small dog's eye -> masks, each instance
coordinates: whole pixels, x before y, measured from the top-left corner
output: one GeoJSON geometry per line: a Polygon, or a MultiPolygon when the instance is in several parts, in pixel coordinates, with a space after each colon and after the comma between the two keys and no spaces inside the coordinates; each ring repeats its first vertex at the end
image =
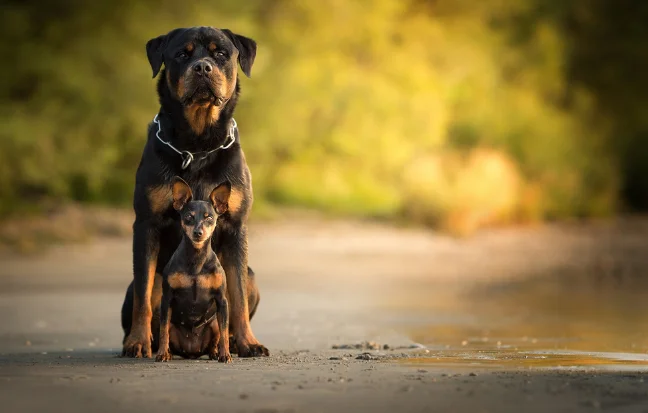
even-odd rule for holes
{"type": "Polygon", "coordinates": [[[193,216],[190,214],[188,214],[185,216],[185,220],[190,221],[192,221],[193,220],[193,216]]]}
{"type": "Polygon", "coordinates": [[[204,219],[209,222],[213,221],[213,216],[208,216],[204,219]]]}

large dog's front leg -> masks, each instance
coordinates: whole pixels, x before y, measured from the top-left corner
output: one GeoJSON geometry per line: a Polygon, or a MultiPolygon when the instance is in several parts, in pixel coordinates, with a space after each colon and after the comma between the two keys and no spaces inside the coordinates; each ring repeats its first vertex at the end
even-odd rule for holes
{"type": "Polygon", "coordinates": [[[239,357],[269,356],[269,350],[258,342],[252,331],[250,324],[247,288],[248,276],[248,255],[247,228],[243,225],[237,230],[226,233],[224,242],[220,246],[219,258],[226,274],[227,292],[230,310],[230,330],[234,335],[239,357]]]}
{"type": "Polygon", "coordinates": [[[122,355],[130,357],[151,357],[151,320],[152,316],[151,299],[160,245],[159,232],[150,221],[140,221],[136,219],[133,229],[133,266],[134,276],[133,323],[130,333],[124,342],[122,355]]]}

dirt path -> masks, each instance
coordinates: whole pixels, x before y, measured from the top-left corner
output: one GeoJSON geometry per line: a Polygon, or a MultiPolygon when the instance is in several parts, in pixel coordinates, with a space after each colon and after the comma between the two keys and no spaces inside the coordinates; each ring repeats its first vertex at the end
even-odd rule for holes
{"type": "Polygon", "coordinates": [[[72,412],[173,411],[201,408],[237,412],[287,412],[438,411],[503,412],[590,411],[596,407],[612,411],[648,411],[648,386],[644,384],[648,343],[639,332],[646,323],[640,304],[627,310],[636,316],[625,325],[628,295],[602,296],[594,287],[564,308],[556,305],[551,288],[535,288],[537,279],[545,279],[547,274],[571,274],[575,280],[594,269],[601,284],[606,285],[610,273],[617,283],[631,283],[633,271],[644,270],[647,224],[641,220],[630,224],[489,231],[468,240],[457,240],[420,231],[360,223],[301,219],[297,222],[252,225],[250,247],[251,263],[258,277],[263,300],[252,328],[273,353],[269,359],[235,360],[230,366],[212,362],[175,360],[168,364],[118,358],[121,339],[119,313],[123,292],[130,278],[130,239],[103,239],[84,246],[56,247],[40,257],[1,256],[0,273],[0,404],[6,412],[58,411],[72,412]],[[366,340],[390,345],[390,350],[332,350],[330,346],[366,340]],[[595,306],[585,299],[595,299],[611,322],[603,327],[600,314],[574,310],[595,306]],[[547,308],[560,308],[560,316],[572,320],[556,322],[547,308]],[[574,350],[609,351],[601,355],[570,352],[574,350]],[[392,349],[423,342],[424,348],[392,349]],[[355,359],[367,351],[369,360],[355,359]]]}

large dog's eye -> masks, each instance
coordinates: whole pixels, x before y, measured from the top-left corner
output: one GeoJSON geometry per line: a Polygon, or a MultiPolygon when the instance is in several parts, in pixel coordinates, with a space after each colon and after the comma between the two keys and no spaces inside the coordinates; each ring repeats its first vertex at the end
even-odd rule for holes
{"type": "Polygon", "coordinates": [[[183,51],[177,54],[177,58],[179,59],[183,59],[183,60],[188,58],[189,57],[187,53],[183,51]]]}
{"type": "Polygon", "coordinates": [[[216,57],[226,57],[226,53],[223,51],[219,51],[215,52],[216,57]]]}

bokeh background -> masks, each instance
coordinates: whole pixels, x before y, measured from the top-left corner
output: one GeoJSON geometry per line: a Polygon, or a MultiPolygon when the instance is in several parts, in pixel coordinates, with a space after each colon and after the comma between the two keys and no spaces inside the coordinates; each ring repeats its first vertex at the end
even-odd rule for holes
{"type": "MultiPolygon", "coordinates": [[[[256,380],[268,389],[284,373],[295,392],[316,397],[292,410],[344,400],[342,393],[312,392],[298,367],[304,350],[321,361],[301,365],[323,381],[360,400],[408,411],[411,400],[458,400],[409,389],[410,376],[347,377],[333,371],[328,356],[331,346],[369,340],[395,347],[417,343],[431,349],[424,363],[486,363],[512,367],[618,365],[626,373],[647,365],[648,327],[648,198],[648,1],[634,0],[184,0],[4,0],[0,20],[0,358],[8,407],[41,404],[51,411],[52,400],[68,399],[77,407],[92,399],[92,410],[120,411],[133,400],[154,409],[182,400],[213,405],[215,387],[236,403],[258,403],[260,411],[290,411],[283,390],[266,398],[248,385],[256,380]],[[276,355],[285,351],[291,362],[262,373],[253,365],[236,361],[232,367],[252,376],[221,376],[206,394],[196,380],[159,370],[169,385],[158,392],[141,392],[145,380],[138,364],[112,357],[121,351],[120,307],[132,274],[132,197],[135,172],[145,143],[147,126],[159,108],[145,48],[146,41],[177,27],[200,25],[228,28],[259,42],[251,79],[240,74],[243,93],[235,114],[254,181],[255,202],[249,228],[249,255],[263,299],[252,323],[256,336],[276,355]],[[15,360],[29,360],[28,373],[4,368],[15,360]],[[367,393],[348,391],[349,386],[367,387],[367,393]]],[[[617,388],[619,381],[592,387],[580,407],[631,408],[632,400],[648,402],[643,380],[623,375],[637,387],[617,388]]],[[[528,391],[527,373],[514,375],[518,385],[502,398],[490,385],[475,393],[450,391],[483,410],[482,394],[505,404],[522,398],[539,410],[556,411],[528,391]]],[[[557,399],[582,390],[585,382],[570,382],[571,370],[560,370],[555,386],[545,386],[557,399]]]]}
{"type": "Polygon", "coordinates": [[[179,2],[167,0],[101,1],[64,0],[31,2],[5,1],[0,26],[3,61],[0,79],[0,211],[3,217],[69,202],[130,206],[136,169],[146,137],[146,127],[159,108],[144,48],[146,41],[179,26],[209,25],[229,29],[257,40],[259,48],[251,79],[242,78],[243,95],[236,113],[247,158],[253,173],[257,212],[280,206],[300,206],[339,214],[413,222],[456,233],[467,233],[486,225],[614,215],[648,208],[648,47],[648,3],[640,1],[576,0],[450,0],[302,1],[272,0],[179,2]]]}

